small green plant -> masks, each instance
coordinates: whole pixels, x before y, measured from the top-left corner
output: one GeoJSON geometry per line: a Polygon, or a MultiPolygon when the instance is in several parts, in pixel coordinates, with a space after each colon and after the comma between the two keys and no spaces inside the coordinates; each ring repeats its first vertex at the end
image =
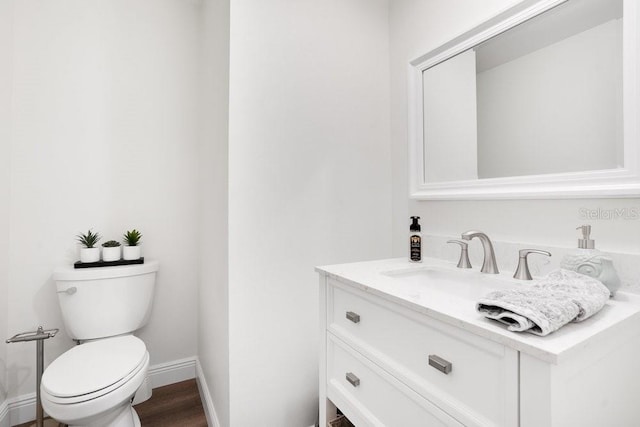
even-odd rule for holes
{"type": "Polygon", "coordinates": [[[118,242],[114,240],[110,240],[102,244],[103,247],[119,247],[121,244],[118,242]]]}
{"type": "Polygon", "coordinates": [[[101,238],[101,237],[98,233],[94,233],[90,230],[85,234],[81,233],[76,236],[77,237],[77,241],[87,248],[93,248],[101,238]]]}
{"type": "Polygon", "coordinates": [[[126,242],[127,246],[137,246],[142,236],[140,232],[135,229],[128,231],[123,236],[125,242],[126,242]]]}

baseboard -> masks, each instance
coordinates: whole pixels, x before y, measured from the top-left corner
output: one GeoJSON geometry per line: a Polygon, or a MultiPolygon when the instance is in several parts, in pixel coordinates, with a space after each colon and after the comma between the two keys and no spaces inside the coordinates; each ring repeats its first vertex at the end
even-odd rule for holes
{"type": "Polygon", "coordinates": [[[197,357],[191,357],[189,358],[181,359],[165,363],[154,365],[149,368],[149,377],[151,381],[152,388],[156,388],[195,378],[196,376],[196,371],[197,357]]]}
{"type": "Polygon", "coordinates": [[[6,400],[0,403],[0,427],[10,427],[9,419],[8,414],[8,405],[6,400]]]}
{"type": "Polygon", "coordinates": [[[6,418],[9,426],[25,423],[35,419],[36,407],[36,393],[31,393],[7,400],[7,414],[6,418]]]}
{"type": "MultiPolygon", "coordinates": [[[[150,366],[148,375],[151,382],[152,387],[155,388],[195,378],[196,374],[197,357],[192,357],[150,366]]],[[[7,427],[35,420],[36,406],[36,396],[35,392],[0,402],[0,427],[7,427]]]]}
{"type": "Polygon", "coordinates": [[[199,391],[204,409],[207,421],[208,427],[220,427],[220,423],[216,413],[212,398],[205,378],[199,360],[196,360],[196,378],[199,391]]]}

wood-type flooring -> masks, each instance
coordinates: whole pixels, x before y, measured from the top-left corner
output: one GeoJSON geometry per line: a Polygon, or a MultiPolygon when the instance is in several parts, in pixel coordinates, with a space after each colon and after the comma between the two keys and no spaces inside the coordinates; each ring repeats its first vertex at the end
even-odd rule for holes
{"type": "MultiPolygon", "coordinates": [[[[207,427],[206,417],[195,379],[189,380],[153,389],[152,398],[134,407],[140,418],[142,427],[207,427]]],[[[21,424],[15,427],[28,427],[35,424],[35,420],[27,423],[21,424]]],[[[53,425],[61,427],[65,425],[50,422],[52,420],[47,420],[46,427],[53,425]]]]}

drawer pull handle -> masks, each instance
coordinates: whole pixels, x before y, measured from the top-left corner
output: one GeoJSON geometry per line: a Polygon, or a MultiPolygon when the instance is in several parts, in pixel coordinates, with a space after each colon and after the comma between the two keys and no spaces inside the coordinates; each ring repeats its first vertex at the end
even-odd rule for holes
{"type": "Polygon", "coordinates": [[[360,379],[355,375],[354,374],[349,372],[350,373],[346,373],[346,379],[352,386],[357,387],[358,387],[360,383],[360,379]]]}
{"type": "Polygon", "coordinates": [[[353,312],[350,311],[346,312],[346,318],[354,323],[359,323],[360,321],[360,315],[354,312],[353,312]]]}
{"type": "Polygon", "coordinates": [[[441,372],[447,374],[451,372],[452,368],[452,363],[436,355],[429,355],[428,357],[429,361],[429,365],[435,368],[441,372]]]}

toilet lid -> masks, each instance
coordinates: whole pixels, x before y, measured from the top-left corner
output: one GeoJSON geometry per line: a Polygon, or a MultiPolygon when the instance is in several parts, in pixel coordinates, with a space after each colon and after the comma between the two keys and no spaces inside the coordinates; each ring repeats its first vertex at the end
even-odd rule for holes
{"type": "Polygon", "coordinates": [[[144,361],[146,353],[146,347],[143,341],[133,336],[121,336],[87,343],[76,346],[60,356],[49,365],[43,375],[41,384],[43,389],[52,396],[61,397],[73,397],[88,394],[105,388],[121,380],[133,371],[144,361]]]}

